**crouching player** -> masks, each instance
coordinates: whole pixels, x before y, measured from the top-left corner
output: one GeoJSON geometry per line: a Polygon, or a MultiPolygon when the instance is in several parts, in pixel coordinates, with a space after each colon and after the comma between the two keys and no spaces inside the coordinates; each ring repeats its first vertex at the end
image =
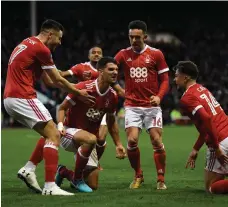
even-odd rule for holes
{"type": "Polygon", "coordinates": [[[98,62],[97,66],[99,71],[98,79],[81,82],[74,86],[78,89],[86,89],[90,95],[96,97],[96,102],[93,106],[86,105],[82,102],[73,94],[69,94],[60,106],[58,112],[58,129],[62,135],[61,140],[61,146],[67,151],[76,153],[75,171],[71,177],[67,176],[63,168],[59,167],[56,177],[56,182],[59,186],[65,177],[71,180],[71,185],[79,191],[82,192],[92,192],[92,189],[85,182],[83,178],[83,172],[85,169],[92,152],[96,145],[100,125],[104,114],[106,114],[107,124],[109,132],[116,146],[116,158],[123,159],[126,155],[125,150],[120,140],[118,128],[114,115],[117,105],[118,98],[115,91],[109,86],[117,81],[118,70],[117,63],[112,57],[103,57],[98,62]]]}
{"type": "Polygon", "coordinates": [[[213,96],[210,91],[201,85],[196,82],[198,75],[198,68],[193,62],[189,61],[180,61],[175,68],[176,71],[175,76],[175,81],[177,86],[185,90],[185,92],[181,98],[180,103],[183,110],[191,119],[200,133],[198,139],[195,144],[186,164],[186,168],[190,166],[191,168],[195,168],[195,163],[199,149],[200,149],[205,142],[208,146],[206,158],[205,175],[205,185],[206,191],[216,194],[228,194],[228,180],[225,180],[225,176],[228,175],[228,116],[224,112],[220,105],[213,96]]]}

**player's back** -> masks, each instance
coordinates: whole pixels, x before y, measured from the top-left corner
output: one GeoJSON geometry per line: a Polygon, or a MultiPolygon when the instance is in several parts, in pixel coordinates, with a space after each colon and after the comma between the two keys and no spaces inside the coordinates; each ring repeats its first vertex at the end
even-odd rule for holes
{"type": "Polygon", "coordinates": [[[142,106],[149,107],[151,106],[150,101],[150,96],[158,94],[159,88],[159,79],[158,75],[168,71],[169,70],[163,55],[161,51],[155,48],[149,47],[147,44],[144,49],[140,53],[136,53],[131,47],[121,50],[115,57],[116,61],[117,61],[119,66],[120,66],[120,70],[124,70],[125,80],[125,99],[126,97],[125,106],[142,106]]]}
{"type": "Polygon", "coordinates": [[[99,130],[100,124],[105,113],[114,113],[116,109],[118,100],[116,92],[110,87],[109,88],[104,94],[100,93],[98,88],[97,79],[96,80],[92,80],[81,82],[75,86],[76,88],[81,89],[86,89],[90,95],[94,96],[96,98],[96,102],[94,106],[90,106],[85,104],[77,99],[74,95],[70,94],[66,97],[72,103],[76,103],[68,110],[65,124],[67,127],[83,129],[92,133],[97,134],[99,130]]]}
{"type": "Polygon", "coordinates": [[[70,73],[76,76],[78,81],[79,82],[85,81],[84,80],[83,72],[90,72],[91,74],[91,80],[95,80],[97,78],[99,74],[97,69],[92,66],[90,62],[87,62],[83,63],[77,64],[70,69],[71,72],[70,73]]]}
{"type": "MultiPolygon", "coordinates": [[[[210,116],[213,121],[213,125],[216,129],[219,135],[218,139],[221,141],[222,140],[227,137],[228,137],[228,116],[227,116],[222,108],[208,89],[199,84],[194,84],[186,91],[182,98],[184,98],[184,96],[189,96],[189,97],[193,96],[198,99],[198,103],[197,105],[193,111],[192,114],[194,114],[194,110],[196,111],[202,107],[203,107],[210,116]]],[[[198,122],[198,124],[204,124],[198,122]]],[[[192,98],[188,99],[191,100],[191,99],[192,98]]],[[[194,97],[193,100],[194,102],[194,97]]]]}
{"type": "Polygon", "coordinates": [[[10,97],[15,98],[22,98],[27,99],[36,98],[36,93],[34,87],[35,82],[41,77],[42,72],[41,65],[43,60],[44,65],[45,63],[45,58],[42,60],[43,56],[42,52],[51,54],[49,49],[36,37],[29,37],[21,42],[13,51],[10,58],[8,63],[8,67],[6,83],[4,94],[4,98],[10,97]]]}

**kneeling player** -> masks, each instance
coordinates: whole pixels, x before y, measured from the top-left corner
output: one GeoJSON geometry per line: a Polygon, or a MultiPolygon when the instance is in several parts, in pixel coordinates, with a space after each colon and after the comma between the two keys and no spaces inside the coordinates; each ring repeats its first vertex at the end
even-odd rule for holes
{"type": "Polygon", "coordinates": [[[199,150],[205,142],[208,146],[206,158],[205,177],[205,185],[206,191],[217,194],[228,194],[228,180],[224,180],[225,176],[228,175],[228,118],[220,105],[215,99],[208,89],[197,83],[196,84],[196,80],[198,75],[198,68],[193,62],[189,61],[180,61],[175,68],[176,69],[175,80],[177,86],[184,89],[185,91],[180,101],[181,106],[184,112],[191,118],[194,123],[200,134],[198,139],[195,144],[191,153],[190,154],[186,167],[190,166],[191,168],[195,168],[195,163],[199,150]]]}
{"type": "MultiPolygon", "coordinates": [[[[118,69],[115,59],[108,57],[103,57],[98,62],[98,70],[100,71],[98,79],[82,82],[74,86],[79,89],[86,89],[90,94],[96,98],[96,103],[92,106],[85,105],[72,94],[69,94],[60,106],[58,112],[58,129],[62,135],[61,141],[61,145],[66,151],[77,152],[76,155],[75,171],[71,181],[71,185],[81,192],[92,192],[92,190],[85,182],[83,178],[83,172],[87,164],[92,151],[96,145],[97,137],[99,133],[99,129],[104,113],[107,117],[107,125],[111,136],[116,146],[116,157],[121,159],[125,157],[125,150],[121,143],[119,136],[118,127],[116,122],[114,113],[117,106],[117,96],[115,91],[109,86],[117,80],[118,69]]],[[[61,184],[61,178],[64,178],[64,174],[61,174],[61,167],[58,172],[56,183],[61,184]]]]}

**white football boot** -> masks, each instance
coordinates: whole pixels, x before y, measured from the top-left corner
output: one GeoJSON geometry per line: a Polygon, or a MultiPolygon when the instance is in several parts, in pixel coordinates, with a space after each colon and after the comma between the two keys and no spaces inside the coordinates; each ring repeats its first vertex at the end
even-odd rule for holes
{"type": "Polygon", "coordinates": [[[49,188],[43,188],[42,195],[52,195],[67,196],[71,196],[75,194],[68,192],[61,189],[55,184],[51,187],[49,188]]]}
{"type": "Polygon", "coordinates": [[[37,181],[35,172],[31,171],[28,170],[23,167],[18,171],[18,172],[17,176],[26,184],[28,188],[29,188],[35,192],[38,193],[42,193],[42,190],[39,185],[37,181]]]}

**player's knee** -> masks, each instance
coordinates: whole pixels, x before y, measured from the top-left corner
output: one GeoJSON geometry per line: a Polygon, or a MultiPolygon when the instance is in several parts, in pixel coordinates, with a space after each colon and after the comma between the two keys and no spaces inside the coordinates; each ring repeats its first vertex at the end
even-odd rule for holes
{"type": "Polygon", "coordinates": [[[92,145],[96,145],[97,141],[97,137],[95,135],[91,134],[87,137],[89,138],[86,140],[87,144],[92,145]]]}
{"type": "Polygon", "coordinates": [[[61,145],[60,144],[60,132],[59,134],[58,130],[53,130],[53,132],[46,138],[48,142],[49,141],[52,142],[57,146],[61,145]]]}
{"type": "Polygon", "coordinates": [[[128,140],[127,147],[128,150],[133,150],[137,148],[138,143],[136,139],[131,139],[133,140],[128,140]]]}

